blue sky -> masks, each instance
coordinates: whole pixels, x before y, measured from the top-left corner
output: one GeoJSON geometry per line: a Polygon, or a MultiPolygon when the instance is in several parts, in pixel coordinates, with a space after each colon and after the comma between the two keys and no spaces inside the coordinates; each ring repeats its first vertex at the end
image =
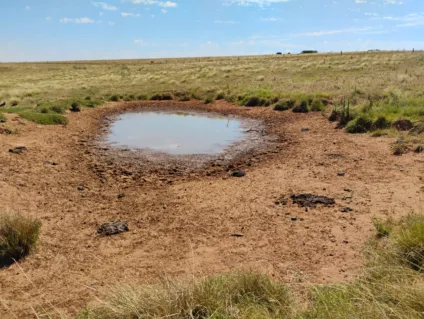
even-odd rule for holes
{"type": "Polygon", "coordinates": [[[315,49],[321,51],[350,51],[374,49],[424,49],[424,0],[418,0],[130,0],[89,1],[85,0],[0,0],[0,61],[40,61],[94,59],[118,59],[229,55],[272,54],[278,51],[295,53],[305,49],[315,49]]]}

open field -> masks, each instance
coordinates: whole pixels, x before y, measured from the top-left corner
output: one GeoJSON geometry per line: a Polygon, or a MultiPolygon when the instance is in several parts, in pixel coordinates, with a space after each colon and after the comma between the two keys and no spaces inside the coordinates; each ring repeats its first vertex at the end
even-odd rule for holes
{"type": "Polygon", "coordinates": [[[0,100],[7,103],[0,111],[0,211],[21,213],[40,220],[39,241],[33,253],[16,263],[0,269],[0,318],[13,318],[73,318],[79,313],[80,318],[322,318],[421,318],[423,313],[423,295],[422,268],[422,241],[416,242],[410,238],[424,238],[423,223],[420,216],[405,228],[373,221],[373,217],[398,220],[412,213],[424,214],[424,153],[411,151],[423,141],[424,93],[424,52],[368,52],[362,53],[159,60],[0,64],[0,100]],[[195,170],[171,163],[161,166],[113,152],[98,142],[112,115],[126,110],[163,109],[196,110],[250,118],[264,122],[263,135],[276,137],[262,148],[221,162],[210,162],[195,170]],[[359,119],[370,119],[370,134],[348,134],[327,119],[331,112],[342,110],[343,101],[351,107],[346,129],[359,119]],[[293,203],[290,194],[309,193],[334,198],[335,204],[305,208],[293,203]],[[109,237],[100,236],[96,230],[102,223],[119,220],[128,222],[129,232],[109,237]],[[276,112],[275,105],[284,106],[292,100],[297,107],[305,100],[310,113],[276,112]],[[393,122],[409,119],[413,127],[401,133],[393,126],[393,122]],[[371,128],[380,117],[390,122],[377,130],[371,128]],[[393,156],[393,147],[411,149],[401,156],[393,156]],[[247,173],[243,178],[233,178],[230,173],[241,169],[247,173]],[[238,272],[253,272],[269,276],[246,277],[238,272]],[[173,279],[159,285],[146,286],[164,277],[173,279]],[[156,96],[173,98],[168,101],[147,101],[156,96]],[[27,147],[22,153],[7,152],[17,146],[27,147]],[[381,236],[391,235],[376,242],[376,224],[381,236]],[[73,102],[82,112],[69,112],[73,102]],[[264,107],[243,106],[256,101],[264,107]]]}

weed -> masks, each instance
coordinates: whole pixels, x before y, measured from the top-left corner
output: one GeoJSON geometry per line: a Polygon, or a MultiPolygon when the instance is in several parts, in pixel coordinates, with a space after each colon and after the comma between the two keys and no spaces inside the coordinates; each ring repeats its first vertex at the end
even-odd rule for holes
{"type": "Polygon", "coordinates": [[[41,223],[37,219],[17,213],[0,213],[0,267],[6,266],[14,262],[14,260],[18,260],[30,254],[35,248],[38,239],[41,223]]]}
{"type": "Polygon", "coordinates": [[[396,142],[393,143],[391,147],[392,149],[393,155],[400,156],[408,152],[409,150],[409,148],[407,144],[403,138],[399,138],[396,142]]]}

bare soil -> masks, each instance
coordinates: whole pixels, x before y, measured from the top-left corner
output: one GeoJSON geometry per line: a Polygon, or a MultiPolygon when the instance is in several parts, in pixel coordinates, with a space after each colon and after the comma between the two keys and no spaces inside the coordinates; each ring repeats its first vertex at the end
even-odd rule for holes
{"type": "Polygon", "coordinates": [[[170,102],[112,104],[68,115],[70,122],[68,126],[39,126],[9,114],[7,127],[20,130],[18,135],[0,135],[0,210],[5,211],[20,211],[40,218],[42,222],[41,239],[37,252],[19,263],[0,270],[0,318],[26,318],[34,316],[32,309],[49,311],[58,310],[72,315],[97,297],[102,297],[110,288],[123,283],[144,283],[153,281],[164,275],[182,278],[239,270],[248,270],[270,274],[279,280],[317,283],[350,281],[358,275],[362,261],[361,250],[365,242],[375,234],[371,220],[373,216],[400,216],[413,212],[423,213],[424,155],[411,153],[398,157],[391,154],[388,138],[373,138],[366,135],[349,135],[337,129],[319,113],[300,114],[273,111],[267,108],[244,108],[220,102],[210,105],[170,102]],[[149,167],[148,163],[139,164],[136,158],[122,161],[98,145],[98,135],[104,125],[104,118],[119,111],[141,107],[164,107],[228,113],[263,120],[266,135],[276,136],[273,142],[258,150],[241,154],[224,163],[208,162],[200,169],[187,171],[178,167],[149,167]],[[293,203],[290,196],[299,193],[307,193],[335,198],[335,205],[303,207],[293,203]],[[107,237],[96,233],[101,224],[114,221],[128,221],[129,232],[107,237]],[[15,146],[26,146],[27,150],[20,154],[8,153],[15,146]],[[231,176],[233,170],[243,170],[247,175],[238,179],[231,176]],[[352,212],[340,212],[345,207],[352,208],[352,212]]]}

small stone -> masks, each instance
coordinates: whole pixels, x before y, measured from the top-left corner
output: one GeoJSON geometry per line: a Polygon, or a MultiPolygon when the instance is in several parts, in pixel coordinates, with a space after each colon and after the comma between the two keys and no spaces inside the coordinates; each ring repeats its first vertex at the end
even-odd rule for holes
{"type": "Polygon", "coordinates": [[[116,196],[118,197],[116,198],[121,199],[125,197],[125,194],[121,193],[116,196]]]}
{"type": "Polygon", "coordinates": [[[348,244],[350,242],[348,240],[344,240],[343,242],[344,244],[348,244]]]}
{"type": "Polygon", "coordinates": [[[301,132],[307,132],[311,130],[308,128],[303,128],[302,127],[301,132]]]}
{"type": "Polygon", "coordinates": [[[338,176],[342,177],[345,176],[345,172],[344,171],[340,171],[339,173],[338,171],[338,176]]]}
{"type": "Polygon", "coordinates": [[[417,148],[415,149],[415,153],[423,153],[424,151],[424,146],[422,145],[421,145],[417,146],[417,148]]]}
{"type": "Polygon", "coordinates": [[[234,233],[230,235],[233,237],[243,237],[244,235],[240,233],[234,233]]]}
{"type": "Polygon", "coordinates": [[[349,207],[344,207],[339,210],[340,212],[345,213],[351,212],[354,210],[349,207]]]}
{"type": "Polygon", "coordinates": [[[352,190],[348,188],[344,188],[344,191],[347,192],[352,192],[352,190]]]}
{"type": "Polygon", "coordinates": [[[82,185],[80,185],[76,188],[80,191],[82,191],[86,188],[82,185]]]}
{"type": "Polygon", "coordinates": [[[129,231],[128,224],[127,222],[123,222],[117,221],[119,222],[105,223],[103,224],[99,227],[97,232],[106,236],[109,236],[119,234],[123,232],[127,232],[129,231]]]}
{"type": "Polygon", "coordinates": [[[15,154],[20,154],[28,150],[27,149],[25,146],[18,146],[12,149],[9,149],[9,152],[15,154]]]}
{"type": "Polygon", "coordinates": [[[296,220],[297,222],[297,217],[291,217],[291,221],[295,222],[296,220]]]}
{"type": "Polygon", "coordinates": [[[246,174],[245,172],[241,171],[236,171],[232,173],[232,176],[235,177],[240,178],[245,176],[246,174]]]}

